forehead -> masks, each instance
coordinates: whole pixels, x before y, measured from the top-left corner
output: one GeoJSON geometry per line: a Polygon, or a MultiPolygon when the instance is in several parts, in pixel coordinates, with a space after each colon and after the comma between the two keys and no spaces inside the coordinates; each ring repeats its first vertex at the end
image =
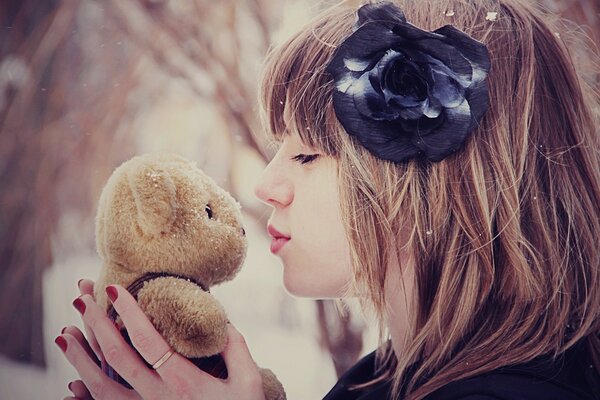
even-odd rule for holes
{"type": "Polygon", "coordinates": [[[295,152],[302,152],[310,150],[318,150],[306,143],[298,133],[295,129],[286,129],[283,133],[276,138],[273,143],[276,149],[280,149],[284,147],[288,149],[288,151],[295,152]]]}
{"type": "Polygon", "coordinates": [[[319,151],[329,155],[333,155],[337,154],[330,142],[333,135],[325,127],[327,124],[314,117],[311,113],[306,112],[306,106],[293,97],[294,95],[288,91],[282,106],[279,110],[281,114],[281,118],[283,123],[282,130],[275,138],[280,144],[286,139],[292,144],[308,149],[319,151]]]}
{"type": "MultiPolygon", "coordinates": [[[[286,132],[289,129],[287,129],[293,122],[293,117],[291,109],[290,102],[289,101],[284,101],[283,114],[283,121],[286,128],[286,132]]],[[[289,98],[289,92],[286,96],[286,100],[289,98]]]]}
{"type": "Polygon", "coordinates": [[[291,144],[308,147],[316,147],[314,144],[315,140],[309,133],[311,130],[311,126],[307,120],[305,124],[302,124],[302,119],[295,115],[298,111],[294,109],[293,103],[287,100],[290,97],[286,96],[286,101],[284,101],[282,116],[284,124],[284,129],[281,135],[280,134],[278,140],[282,142],[285,140],[291,144]]]}

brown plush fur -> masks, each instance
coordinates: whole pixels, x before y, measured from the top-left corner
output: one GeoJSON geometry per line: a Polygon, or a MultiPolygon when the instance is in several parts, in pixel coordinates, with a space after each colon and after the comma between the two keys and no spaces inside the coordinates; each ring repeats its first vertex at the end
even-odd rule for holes
{"type": "MultiPolygon", "coordinates": [[[[242,225],[240,206],[231,196],[191,162],[177,155],[163,154],[149,154],[132,158],[116,169],[108,181],[101,195],[96,220],[96,241],[98,252],[103,261],[103,266],[95,287],[96,302],[107,310],[109,306],[105,292],[106,285],[119,284],[126,287],[145,274],[153,272],[166,272],[195,279],[207,287],[232,279],[238,272],[246,256],[247,243],[242,225]]],[[[209,356],[220,353],[226,344],[227,338],[226,328],[227,318],[225,311],[216,299],[189,280],[172,277],[162,277],[146,282],[138,294],[138,303],[157,329],[177,352],[189,358],[209,356]]],[[[271,371],[261,369],[266,398],[270,400],[285,399],[285,391],[271,371]]]]}

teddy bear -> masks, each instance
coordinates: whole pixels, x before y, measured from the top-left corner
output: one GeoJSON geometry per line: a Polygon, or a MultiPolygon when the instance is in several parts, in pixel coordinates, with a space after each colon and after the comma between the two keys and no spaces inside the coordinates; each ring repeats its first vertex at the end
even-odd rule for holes
{"type": "MultiPolygon", "coordinates": [[[[126,330],[107,298],[105,287],[115,283],[127,288],[137,300],[140,307],[174,350],[215,376],[223,378],[228,375],[220,353],[226,345],[228,319],[224,309],[219,302],[209,291],[212,286],[233,279],[240,269],[245,258],[247,247],[240,206],[227,191],[220,187],[192,162],[178,155],[161,153],[136,156],[116,168],[104,187],[100,197],[96,218],[96,246],[103,263],[94,290],[97,303],[104,308],[128,341],[126,330]]],[[[283,386],[269,369],[260,369],[266,400],[282,400],[286,398],[283,386]]],[[[103,362],[103,368],[107,374],[124,385],[130,387],[109,365],[103,362]]]]}

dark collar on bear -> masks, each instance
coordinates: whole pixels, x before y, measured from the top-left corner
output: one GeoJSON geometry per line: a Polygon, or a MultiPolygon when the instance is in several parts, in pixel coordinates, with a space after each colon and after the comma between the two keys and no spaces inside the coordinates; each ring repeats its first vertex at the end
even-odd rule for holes
{"type": "MultiPolygon", "coordinates": [[[[186,276],[165,272],[152,272],[144,275],[139,278],[129,285],[127,289],[137,301],[137,296],[139,292],[143,287],[145,282],[164,277],[172,277],[185,280],[194,283],[201,288],[204,292],[210,293],[208,287],[201,282],[193,278],[186,276]]],[[[117,314],[112,304],[111,303],[106,313],[113,323],[117,318],[117,314]]]]}

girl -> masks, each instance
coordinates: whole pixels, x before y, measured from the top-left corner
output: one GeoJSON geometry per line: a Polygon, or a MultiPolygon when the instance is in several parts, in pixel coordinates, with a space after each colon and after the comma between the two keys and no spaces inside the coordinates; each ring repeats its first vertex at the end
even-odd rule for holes
{"type": "MultiPolygon", "coordinates": [[[[273,207],[269,232],[273,237],[272,249],[284,263],[284,284],[291,294],[321,298],[358,297],[366,309],[374,311],[380,324],[381,346],[344,375],[325,399],[600,399],[600,255],[595,246],[600,234],[600,165],[598,153],[598,99],[575,71],[571,53],[550,17],[527,2],[515,0],[400,0],[357,7],[345,3],[329,9],[269,54],[265,67],[262,96],[267,128],[281,145],[255,190],[258,197],[273,207]]],[[[128,347],[93,301],[90,281],[80,282],[82,296],[75,301],[89,334],[90,345],[76,327],[66,328],[56,341],[83,379],[69,386],[77,398],[116,399],[262,399],[260,378],[242,336],[231,326],[228,346],[223,355],[231,375],[226,382],[210,377],[170,350],[122,287],[109,287],[109,295],[127,327],[135,348],[155,370],[148,369],[128,347]],[[128,391],[105,377],[94,362],[93,347],[135,388],[128,391]]]]}

